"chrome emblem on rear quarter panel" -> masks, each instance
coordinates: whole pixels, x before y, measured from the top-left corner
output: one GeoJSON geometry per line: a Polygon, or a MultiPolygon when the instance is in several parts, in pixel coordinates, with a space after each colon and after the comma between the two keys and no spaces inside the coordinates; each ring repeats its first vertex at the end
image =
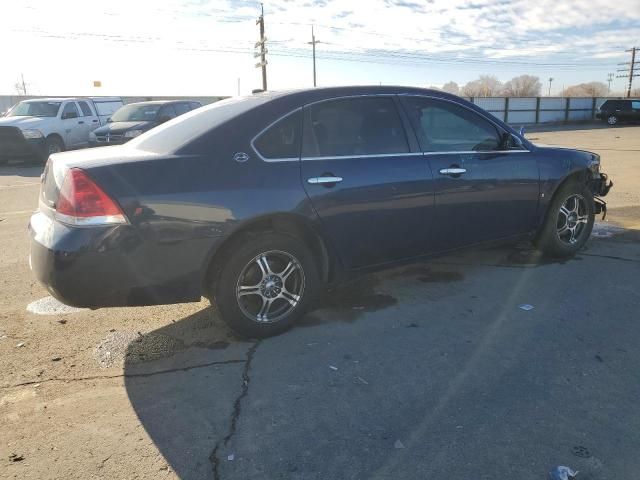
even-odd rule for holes
{"type": "Polygon", "coordinates": [[[249,160],[249,155],[246,153],[242,152],[238,152],[234,154],[233,158],[236,162],[243,163],[249,160]]]}

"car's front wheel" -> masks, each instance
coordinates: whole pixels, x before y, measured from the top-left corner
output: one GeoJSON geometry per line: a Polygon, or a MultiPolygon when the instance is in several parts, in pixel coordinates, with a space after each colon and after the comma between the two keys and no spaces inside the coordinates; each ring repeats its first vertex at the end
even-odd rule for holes
{"type": "Polygon", "coordinates": [[[608,125],[613,126],[617,124],[618,123],[618,119],[616,115],[610,115],[607,117],[607,121],[608,125]]]}
{"type": "Polygon", "coordinates": [[[571,181],[561,187],[554,197],[549,208],[545,222],[536,240],[536,245],[544,254],[554,257],[569,257],[575,255],[586,243],[591,233],[595,217],[593,195],[587,186],[579,182],[571,181]]]}
{"type": "Polygon", "coordinates": [[[215,301],[225,322],[235,331],[247,337],[262,338],[278,334],[291,327],[295,321],[303,315],[319,285],[319,278],[316,265],[308,248],[298,239],[288,235],[276,233],[264,233],[247,239],[233,251],[223,266],[213,288],[215,301]]]}

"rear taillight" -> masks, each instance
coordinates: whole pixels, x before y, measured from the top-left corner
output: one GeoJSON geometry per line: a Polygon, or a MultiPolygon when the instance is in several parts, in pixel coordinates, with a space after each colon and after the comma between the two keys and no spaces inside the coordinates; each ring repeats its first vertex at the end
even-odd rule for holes
{"type": "Polygon", "coordinates": [[[124,213],[117,203],[111,198],[81,169],[73,168],[67,171],[55,205],[55,217],[61,222],[74,225],[91,225],[118,224],[127,222],[124,213]]]}

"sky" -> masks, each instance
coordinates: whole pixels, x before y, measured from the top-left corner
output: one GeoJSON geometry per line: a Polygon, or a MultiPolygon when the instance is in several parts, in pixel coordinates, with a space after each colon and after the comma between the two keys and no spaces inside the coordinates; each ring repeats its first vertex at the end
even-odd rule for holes
{"type": "MultiPolygon", "coordinates": [[[[483,74],[495,74],[502,82],[523,73],[540,76],[546,95],[549,77],[553,77],[552,94],[571,84],[607,80],[607,74],[623,67],[616,64],[630,61],[629,47],[640,46],[640,0],[266,0],[264,4],[269,90],[312,87],[311,25],[315,24],[318,86],[365,84],[439,86],[451,80],[461,85],[483,74]]],[[[256,20],[260,12],[260,2],[244,0],[2,0],[0,94],[16,94],[15,84],[23,74],[28,93],[35,95],[210,96],[238,94],[246,94],[261,86],[260,70],[255,67],[254,48],[259,36],[256,20]],[[97,79],[103,86],[92,86],[97,79]]],[[[612,91],[622,91],[627,80],[616,78],[611,84],[612,91]]]]}

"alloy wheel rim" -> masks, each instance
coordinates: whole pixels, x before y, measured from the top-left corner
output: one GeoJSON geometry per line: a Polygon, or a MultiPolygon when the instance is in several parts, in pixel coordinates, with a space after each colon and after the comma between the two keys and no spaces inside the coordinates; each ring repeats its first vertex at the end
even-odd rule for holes
{"type": "Polygon", "coordinates": [[[558,213],[557,224],[557,234],[560,241],[568,245],[574,245],[580,240],[588,224],[588,213],[586,199],[581,195],[575,194],[568,197],[560,208],[558,213]]]}
{"type": "Polygon", "coordinates": [[[61,152],[61,148],[57,145],[55,144],[53,144],[49,146],[48,153],[50,154],[59,153],[61,152]]]}
{"type": "Polygon", "coordinates": [[[300,302],[304,292],[305,284],[304,272],[300,263],[294,256],[286,252],[274,250],[259,254],[246,264],[239,275],[236,287],[236,297],[239,308],[246,317],[257,323],[274,323],[284,318],[292,312],[300,302]]]}
{"type": "Polygon", "coordinates": [[[617,117],[613,116],[610,116],[608,119],[608,123],[611,125],[613,125],[617,123],[617,117]]]}

